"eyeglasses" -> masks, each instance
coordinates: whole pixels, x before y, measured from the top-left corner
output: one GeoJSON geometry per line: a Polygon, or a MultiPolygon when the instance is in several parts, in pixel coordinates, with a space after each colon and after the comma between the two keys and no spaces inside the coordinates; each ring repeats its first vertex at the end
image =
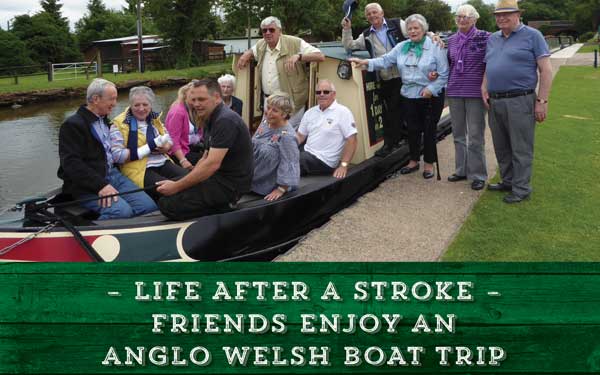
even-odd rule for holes
{"type": "Polygon", "coordinates": [[[457,15],[455,18],[458,20],[467,20],[471,18],[470,16],[457,15]]]}
{"type": "Polygon", "coordinates": [[[327,90],[317,90],[316,93],[316,95],[328,95],[333,91],[327,90]]]}
{"type": "Polygon", "coordinates": [[[500,13],[496,13],[494,14],[496,18],[508,18],[512,16],[512,15],[516,13],[517,12],[502,12],[500,13]]]}
{"type": "Polygon", "coordinates": [[[278,29],[275,28],[264,28],[260,31],[262,31],[262,34],[273,33],[278,29]]]}

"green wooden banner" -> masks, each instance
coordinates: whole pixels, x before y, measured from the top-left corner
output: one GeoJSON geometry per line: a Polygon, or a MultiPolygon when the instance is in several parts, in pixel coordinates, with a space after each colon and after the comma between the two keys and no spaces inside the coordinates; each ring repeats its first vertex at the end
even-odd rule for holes
{"type": "Polygon", "coordinates": [[[45,374],[167,374],[190,373],[217,374],[341,374],[444,374],[585,374],[600,373],[600,263],[485,263],[235,263],[151,264],[5,264],[0,267],[0,373],[45,374]]]}

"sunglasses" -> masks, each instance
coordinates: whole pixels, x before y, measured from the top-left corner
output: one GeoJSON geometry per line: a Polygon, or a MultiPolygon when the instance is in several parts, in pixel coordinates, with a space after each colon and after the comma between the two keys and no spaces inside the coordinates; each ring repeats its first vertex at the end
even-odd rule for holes
{"type": "Polygon", "coordinates": [[[321,90],[323,91],[317,90],[316,93],[316,95],[328,95],[333,91],[327,90],[321,90]]]}
{"type": "Polygon", "coordinates": [[[277,29],[275,28],[264,28],[261,30],[263,34],[271,33],[272,34],[273,32],[274,34],[277,29]]]}

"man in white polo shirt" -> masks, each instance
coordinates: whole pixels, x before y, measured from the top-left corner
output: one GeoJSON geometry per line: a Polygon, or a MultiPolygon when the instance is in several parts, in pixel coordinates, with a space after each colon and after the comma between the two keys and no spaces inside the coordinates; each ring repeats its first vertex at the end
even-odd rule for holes
{"type": "Polygon", "coordinates": [[[318,100],[318,105],[309,109],[303,117],[296,135],[299,146],[306,141],[305,149],[300,154],[300,161],[301,175],[320,174],[326,174],[333,173],[333,176],[340,179],[346,176],[349,163],[353,157],[357,144],[357,132],[353,115],[349,109],[336,101],[336,94],[335,87],[329,80],[321,80],[317,85],[316,93],[318,100]]]}

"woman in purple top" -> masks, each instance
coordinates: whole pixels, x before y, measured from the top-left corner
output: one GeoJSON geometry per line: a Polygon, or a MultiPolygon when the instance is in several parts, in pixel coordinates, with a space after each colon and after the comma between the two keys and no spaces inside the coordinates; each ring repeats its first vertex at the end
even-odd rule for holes
{"type": "Polygon", "coordinates": [[[471,186],[472,190],[481,190],[485,185],[487,174],[485,155],[485,109],[481,94],[481,86],[485,69],[484,59],[489,32],[480,30],[475,27],[479,14],[473,6],[466,4],[459,7],[456,13],[456,23],[459,31],[450,37],[448,43],[448,58],[450,66],[450,70],[446,94],[449,103],[455,148],[455,173],[448,177],[449,181],[454,182],[468,179],[472,181],[471,186]]]}

